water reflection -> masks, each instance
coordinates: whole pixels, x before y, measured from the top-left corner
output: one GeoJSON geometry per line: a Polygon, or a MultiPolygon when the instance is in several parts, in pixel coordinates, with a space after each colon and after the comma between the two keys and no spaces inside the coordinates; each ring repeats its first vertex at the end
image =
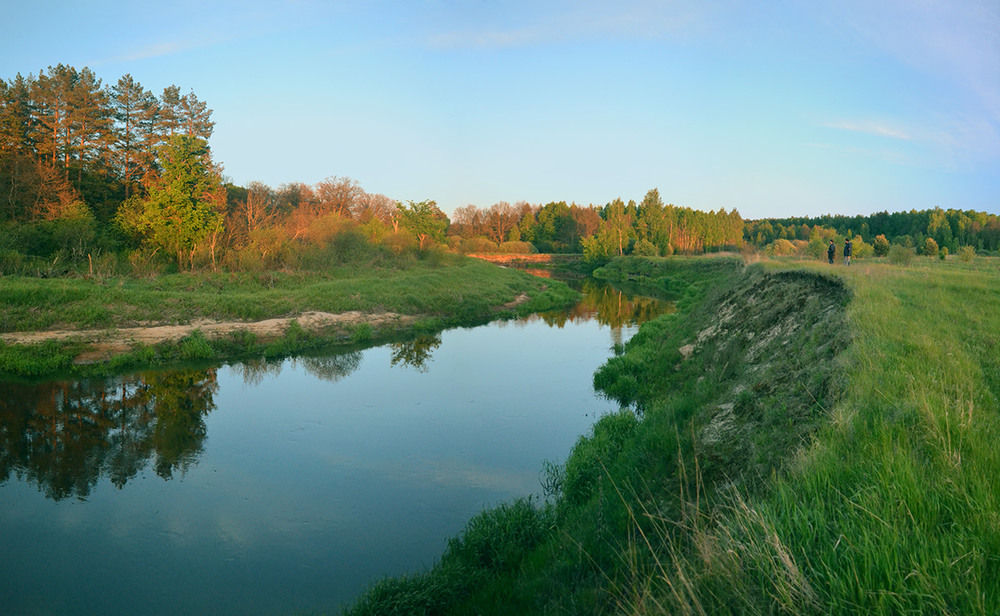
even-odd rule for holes
{"type": "Polygon", "coordinates": [[[572,323],[595,320],[611,329],[615,344],[620,344],[622,340],[622,329],[628,327],[633,327],[662,315],[676,311],[674,303],[648,297],[632,294],[605,283],[586,278],[581,284],[579,289],[583,296],[582,300],[570,310],[560,310],[540,313],[526,318],[522,322],[529,322],[540,319],[550,326],[562,328],[568,321],[572,323]]]}
{"type": "MultiPolygon", "coordinates": [[[[0,484],[13,476],[34,484],[50,499],[86,498],[103,475],[120,489],[150,465],[165,480],[197,463],[206,435],[205,416],[215,408],[214,397],[218,389],[215,368],[142,373],[109,379],[35,384],[0,384],[0,484]]],[[[586,280],[582,286],[583,300],[572,309],[540,313],[517,321],[523,325],[541,320],[551,327],[592,320],[611,328],[614,343],[621,343],[622,330],[673,310],[672,304],[623,292],[606,284],[586,280]]],[[[266,378],[279,376],[285,365],[300,366],[313,377],[330,382],[338,382],[359,369],[363,355],[357,351],[281,361],[248,361],[232,367],[248,385],[257,386],[266,378]]],[[[412,368],[426,373],[433,354],[443,342],[440,334],[426,335],[389,345],[391,366],[412,368]]]]}
{"type": "Polygon", "coordinates": [[[428,336],[424,335],[408,341],[391,344],[392,349],[391,366],[406,366],[414,368],[420,372],[426,372],[428,363],[431,358],[431,353],[441,345],[441,335],[428,336]]]}
{"type": "Polygon", "coordinates": [[[150,464],[161,478],[169,479],[177,472],[183,473],[194,464],[202,450],[206,432],[204,417],[215,408],[213,398],[217,390],[216,369],[148,372],[111,379],[45,383],[32,385],[0,383],[0,484],[13,476],[34,484],[50,499],[86,498],[102,476],[106,476],[120,489],[150,464]]]}
{"type": "Polygon", "coordinates": [[[630,335],[640,320],[668,310],[605,287],[587,283],[584,302],[562,317],[552,315],[454,330],[354,352],[236,364],[215,369],[150,372],[106,380],[0,386],[0,577],[0,612],[22,614],[228,614],[334,613],[372,581],[429,566],[472,516],[486,506],[537,492],[543,460],[559,460],[600,415],[617,407],[593,392],[592,373],[609,357],[609,341],[630,335]]]}

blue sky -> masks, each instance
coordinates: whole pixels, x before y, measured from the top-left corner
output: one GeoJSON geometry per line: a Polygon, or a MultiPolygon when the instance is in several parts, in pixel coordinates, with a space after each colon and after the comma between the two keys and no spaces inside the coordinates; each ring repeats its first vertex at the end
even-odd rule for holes
{"type": "Polygon", "coordinates": [[[0,78],[35,73],[57,63],[90,68],[107,84],[128,73],[157,95],[171,83],[207,102],[217,123],[211,146],[227,177],[237,183],[315,182],[332,175],[352,177],[366,190],[401,200],[435,199],[445,212],[470,204],[485,208],[499,201],[605,203],[617,197],[639,200],[653,186],[667,202],[702,210],[737,209],[746,218],[863,213],[944,207],[1000,213],[1000,3],[995,0],[618,0],[613,2],[524,0],[264,1],[161,0],[155,3],[102,0],[0,0],[0,16],[9,35],[0,40],[0,78]]]}

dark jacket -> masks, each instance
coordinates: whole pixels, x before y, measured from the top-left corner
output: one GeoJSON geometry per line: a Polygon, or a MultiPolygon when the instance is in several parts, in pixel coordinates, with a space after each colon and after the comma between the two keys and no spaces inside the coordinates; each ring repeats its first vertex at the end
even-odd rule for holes
{"type": "Polygon", "coordinates": [[[832,242],[829,244],[828,251],[828,256],[832,258],[835,253],[835,246],[832,242]]]}
{"type": "Polygon", "coordinates": [[[846,240],[844,247],[844,251],[843,253],[845,257],[851,256],[852,252],[852,243],[849,239],[847,242],[846,240]]]}

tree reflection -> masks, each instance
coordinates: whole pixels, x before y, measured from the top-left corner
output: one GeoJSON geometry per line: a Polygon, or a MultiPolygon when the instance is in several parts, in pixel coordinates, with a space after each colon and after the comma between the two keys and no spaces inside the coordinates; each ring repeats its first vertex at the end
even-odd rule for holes
{"type": "Polygon", "coordinates": [[[602,282],[588,279],[583,282],[581,290],[582,300],[570,310],[558,310],[540,313],[536,316],[528,317],[525,322],[540,318],[549,326],[562,328],[567,322],[577,322],[595,319],[601,324],[607,326],[619,333],[622,327],[635,326],[675,310],[673,303],[658,299],[632,294],[602,282]]]}
{"type": "Polygon", "coordinates": [[[407,342],[392,343],[391,366],[403,365],[412,367],[421,372],[427,372],[427,363],[430,359],[433,351],[441,345],[441,339],[439,335],[430,336],[425,334],[407,342]]]}
{"type": "Polygon", "coordinates": [[[337,382],[357,370],[362,360],[362,354],[358,352],[347,353],[310,357],[302,357],[295,361],[301,363],[306,372],[320,379],[332,382],[337,382]]]}
{"type": "Polygon", "coordinates": [[[85,499],[103,475],[120,489],[152,461],[156,474],[168,480],[176,471],[185,472],[202,452],[206,429],[204,418],[214,407],[214,395],[217,390],[216,370],[212,369],[143,373],[106,380],[88,380],[34,384],[0,384],[0,482],[14,476],[33,483],[49,498],[59,500],[74,496],[85,499]]]}

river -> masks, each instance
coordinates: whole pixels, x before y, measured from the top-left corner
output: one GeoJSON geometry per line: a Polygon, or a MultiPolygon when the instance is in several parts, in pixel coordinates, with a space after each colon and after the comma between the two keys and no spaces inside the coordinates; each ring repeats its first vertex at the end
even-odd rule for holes
{"type": "Polygon", "coordinates": [[[539,472],[546,460],[560,463],[597,417],[617,407],[593,392],[592,374],[643,321],[673,309],[668,303],[628,295],[601,284],[586,282],[583,301],[572,309],[471,328],[458,328],[408,341],[344,353],[265,362],[144,372],[110,379],[29,384],[0,383],[0,608],[4,614],[242,614],[335,613],[373,581],[429,567],[468,520],[486,506],[541,492],[539,472]]]}

